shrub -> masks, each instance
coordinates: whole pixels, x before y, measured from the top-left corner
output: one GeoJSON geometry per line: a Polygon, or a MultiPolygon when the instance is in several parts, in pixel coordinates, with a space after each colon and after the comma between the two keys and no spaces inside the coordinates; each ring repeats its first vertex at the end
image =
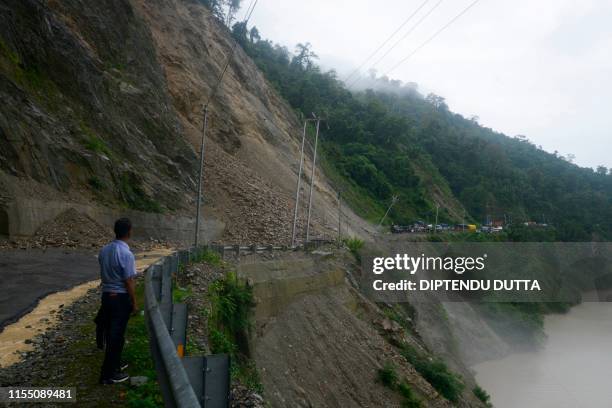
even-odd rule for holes
{"type": "Polygon", "coordinates": [[[395,388],[398,381],[398,377],[394,367],[390,364],[386,364],[383,368],[378,370],[378,381],[384,385],[390,388],[395,388]]]}
{"type": "Polygon", "coordinates": [[[459,376],[451,372],[443,361],[437,358],[431,359],[426,356],[422,356],[415,348],[405,343],[402,347],[401,353],[428,382],[442,395],[449,400],[453,402],[457,402],[465,386],[459,376]]]}
{"type": "Polygon", "coordinates": [[[493,406],[491,402],[490,401],[490,395],[483,389],[478,385],[476,385],[473,389],[473,391],[474,395],[484,403],[487,407],[491,407],[493,406]]]}
{"type": "Polygon", "coordinates": [[[406,382],[402,382],[398,385],[398,389],[404,400],[400,403],[402,408],[420,408],[422,405],[421,401],[414,393],[410,387],[406,382]]]}
{"type": "Polygon", "coordinates": [[[98,191],[100,191],[104,189],[104,184],[97,176],[93,176],[88,179],[88,184],[94,189],[98,191]]]}
{"type": "Polygon", "coordinates": [[[344,241],[345,244],[350,251],[355,257],[359,262],[360,260],[360,251],[363,247],[364,245],[364,241],[359,239],[360,238],[353,237],[351,238],[346,238],[344,241]]]}
{"type": "Polygon", "coordinates": [[[216,252],[208,248],[203,249],[205,250],[200,251],[193,256],[191,261],[195,263],[199,263],[204,262],[216,266],[221,266],[222,262],[221,256],[216,252]]]}
{"type": "MultiPolygon", "coordinates": [[[[209,318],[210,333],[216,330],[223,334],[228,341],[236,345],[238,351],[248,355],[248,338],[247,334],[250,329],[250,317],[251,309],[254,305],[252,292],[252,288],[243,281],[239,280],[235,272],[229,272],[224,278],[213,282],[209,288],[209,292],[211,307],[211,312],[209,318]]],[[[218,344],[224,344],[220,340],[218,344]]]]}
{"type": "Polygon", "coordinates": [[[387,363],[383,368],[378,370],[378,381],[388,388],[398,392],[403,398],[401,404],[401,408],[420,408],[422,405],[421,401],[413,392],[410,386],[405,381],[400,381],[397,373],[391,364],[387,363]]]}

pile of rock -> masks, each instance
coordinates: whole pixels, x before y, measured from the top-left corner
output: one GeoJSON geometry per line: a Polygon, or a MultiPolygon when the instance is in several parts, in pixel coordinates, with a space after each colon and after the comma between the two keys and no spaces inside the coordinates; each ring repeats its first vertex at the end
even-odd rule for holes
{"type": "MultiPolygon", "coordinates": [[[[99,249],[115,237],[110,227],[102,225],[87,215],[72,208],[61,213],[52,220],[42,225],[31,238],[14,240],[0,240],[0,249],[11,249],[50,248],[54,247],[69,248],[99,249]]],[[[158,239],[151,238],[145,240],[134,241],[130,243],[132,250],[141,251],[148,251],[160,248],[178,247],[178,244],[158,239]]]]}
{"type": "Polygon", "coordinates": [[[231,391],[231,406],[234,407],[262,408],[265,407],[265,403],[263,397],[244,386],[240,385],[235,385],[231,391]]]}

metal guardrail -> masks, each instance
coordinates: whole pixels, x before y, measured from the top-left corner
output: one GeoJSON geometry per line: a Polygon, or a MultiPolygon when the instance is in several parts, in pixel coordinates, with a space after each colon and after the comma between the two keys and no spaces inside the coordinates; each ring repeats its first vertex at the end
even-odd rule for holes
{"type": "MultiPolygon", "coordinates": [[[[151,352],[155,363],[158,380],[163,396],[165,406],[173,408],[228,408],[230,400],[230,364],[229,355],[219,354],[204,356],[185,356],[187,337],[186,333],[188,312],[186,303],[173,303],[173,274],[179,274],[180,266],[201,258],[204,253],[209,250],[216,252],[223,258],[227,253],[233,253],[238,257],[242,254],[303,249],[303,247],[290,248],[285,246],[241,246],[211,245],[177,252],[163,258],[145,270],[145,317],[148,329],[151,352]]],[[[328,242],[324,240],[312,240],[306,247],[315,247],[328,242]]]]}
{"type": "Polygon", "coordinates": [[[145,316],[149,333],[150,346],[155,363],[158,380],[166,407],[189,408],[217,408],[228,407],[230,398],[229,356],[224,354],[185,357],[187,318],[187,304],[173,303],[172,295],[173,275],[179,272],[179,266],[198,258],[207,248],[202,248],[180,251],[163,258],[145,271],[145,316]]]}

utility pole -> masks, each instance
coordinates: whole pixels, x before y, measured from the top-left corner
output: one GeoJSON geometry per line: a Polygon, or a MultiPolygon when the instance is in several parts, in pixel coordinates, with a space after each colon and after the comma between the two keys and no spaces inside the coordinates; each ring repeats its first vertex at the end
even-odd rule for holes
{"type": "MultiPolygon", "coordinates": [[[[230,53],[228,54],[223,68],[215,85],[204,106],[204,117],[201,142],[199,178],[198,183],[198,194],[197,201],[195,235],[194,244],[197,249],[199,242],[199,236],[202,200],[202,182],[204,167],[204,145],[207,126],[208,106],[214,98],[218,90],[221,85],[237,46],[238,42],[234,40],[230,53]]],[[[246,28],[258,0],[254,0],[248,8],[243,23],[246,28]]]]}
{"type": "Polygon", "coordinates": [[[306,242],[309,242],[309,233],[311,216],[311,212],[313,192],[314,185],[315,179],[316,161],[317,153],[317,149],[319,130],[320,126],[321,118],[316,118],[316,129],[313,159],[311,177],[311,181],[309,197],[309,201],[307,217],[306,236],[306,242]]]}
{"type": "Polygon", "coordinates": [[[398,196],[394,195],[393,197],[392,195],[392,200],[390,205],[384,215],[380,221],[378,225],[380,227],[387,216],[389,212],[395,203],[399,200],[398,196]]]}
{"type": "Polygon", "coordinates": [[[337,195],[338,205],[338,245],[340,245],[341,239],[341,214],[342,216],[341,207],[341,191],[338,191],[337,195]]]}
{"type": "Polygon", "coordinates": [[[299,204],[299,200],[302,174],[304,158],[304,151],[306,135],[307,125],[309,121],[313,121],[315,119],[305,119],[304,124],[302,141],[301,146],[300,162],[299,167],[297,182],[295,203],[293,225],[292,230],[291,247],[293,248],[295,245],[296,232],[297,224],[297,219],[299,204]]]}
{"type": "Polygon", "coordinates": [[[437,233],[438,220],[439,210],[440,207],[439,204],[436,204],[436,214],[435,218],[434,233],[437,233]]]}
{"type": "Polygon", "coordinates": [[[199,174],[198,183],[198,192],[197,201],[196,218],[195,237],[194,244],[197,249],[199,242],[200,222],[201,214],[202,196],[202,192],[204,164],[204,156],[205,138],[208,122],[208,105],[205,106],[201,141],[200,158],[199,174]]]}

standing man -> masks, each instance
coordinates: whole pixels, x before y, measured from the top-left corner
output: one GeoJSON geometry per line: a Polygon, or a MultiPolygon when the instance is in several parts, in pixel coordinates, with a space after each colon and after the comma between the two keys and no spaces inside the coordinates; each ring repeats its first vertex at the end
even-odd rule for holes
{"type": "Polygon", "coordinates": [[[126,218],[121,218],[115,222],[114,229],[116,239],[104,247],[99,254],[100,273],[102,284],[102,302],[100,314],[103,321],[105,341],[105,355],[100,378],[100,384],[115,384],[128,380],[130,375],[120,372],[128,366],[121,363],[121,355],[124,344],[124,336],[130,314],[137,311],[135,295],[135,279],[136,273],[134,256],[127,243],[131,236],[132,226],[130,220],[126,218]]]}

